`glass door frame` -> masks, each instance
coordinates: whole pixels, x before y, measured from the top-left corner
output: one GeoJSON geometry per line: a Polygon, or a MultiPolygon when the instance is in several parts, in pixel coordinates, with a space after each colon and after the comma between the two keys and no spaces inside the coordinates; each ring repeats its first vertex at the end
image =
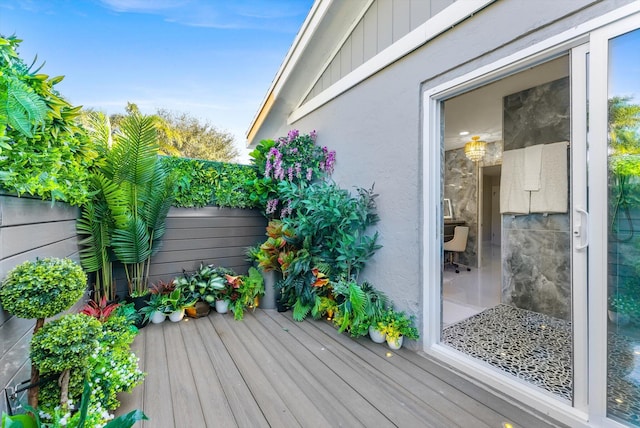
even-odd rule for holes
{"type": "Polygon", "coordinates": [[[639,27],[640,5],[636,2],[615,10],[488,65],[479,68],[434,87],[422,89],[422,106],[423,252],[424,280],[423,307],[423,350],[430,355],[509,396],[528,404],[571,426],[623,426],[606,418],[606,348],[601,345],[606,342],[606,287],[595,287],[588,284],[606,284],[606,222],[607,168],[606,119],[607,93],[601,82],[606,81],[607,61],[597,60],[605,54],[608,38],[625,32],[622,22],[632,22],[639,27]],[[572,209],[573,255],[572,259],[574,352],[574,398],[572,406],[543,394],[506,375],[502,376],[487,367],[440,344],[442,264],[442,191],[443,153],[442,104],[445,100],[537,64],[550,60],[571,51],[572,155],[572,209]],[[587,92],[589,96],[589,142],[604,141],[599,144],[587,146],[587,92]],[[592,207],[597,209],[587,210],[587,188],[592,207]],[[578,248],[589,243],[588,255],[586,248],[578,248]]]}
{"type": "Polygon", "coordinates": [[[602,82],[608,82],[609,50],[609,40],[626,33],[640,28],[640,12],[592,32],[590,37],[589,82],[589,197],[591,202],[589,236],[590,243],[589,256],[590,261],[588,274],[592,285],[589,296],[589,331],[591,340],[589,344],[589,354],[591,362],[589,369],[589,390],[590,404],[589,408],[593,421],[609,427],[622,427],[627,426],[607,418],[607,365],[608,351],[606,346],[608,333],[607,328],[608,240],[608,134],[608,85],[602,82]]]}
{"type": "MultiPolygon", "coordinates": [[[[575,39],[557,46],[548,48],[526,56],[509,64],[495,64],[474,72],[474,76],[466,75],[446,87],[439,87],[424,93],[424,107],[429,116],[423,128],[429,144],[424,147],[424,170],[432,173],[423,175],[427,181],[424,187],[432,190],[425,195],[425,204],[433,209],[424,211],[425,232],[429,232],[424,241],[433,243],[425,249],[425,283],[433,285],[425,290],[425,329],[425,352],[445,361],[466,372],[471,369],[475,377],[495,388],[524,402],[532,403],[534,407],[559,419],[571,415],[565,422],[587,421],[587,332],[586,287],[581,288],[576,296],[574,291],[573,301],[583,304],[585,308],[577,312],[573,309],[572,319],[574,328],[573,340],[574,370],[579,370],[585,376],[574,376],[574,405],[553,397],[522,381],[498,371],[440,344],[441,311],[442,239],[440,227],[443,218],[441,214],[443,153],[442,105],[445,100],[564,55],[575,49],[584,49],[584,39],[575,39]]],[[[586,150],[586,131],[581,131],[582,144],[574,143],[574,121],[572,120],[571,152],[581,149],[586,150]]],[[[579,268],[585,272],[577,276],[586,277],[586,255],[581,263],[573,250],[572,270],[579,268]]],[[[578,195],[586,195],[585,172],[572,181],[572,186],[582,186],[585,190],[578,195]]],[[[582,105],[583,124],[586,121],[586,101],[582,105]]],[[[573,88],[573,64],[571,60],[570,80],[573,88]]],[[[586,208],[586,202],[580,201],[576,206],[586,208]]],[[[572,116],[574,113],[574,101],[572,92],[572,116]]],[[[581,84],[586,90],[586,79],[581,84]]],[[[581,170],[587,170],[584,163],[581,170]]],[[[583,60],[582,67],[587,66],[583,60]]]]}

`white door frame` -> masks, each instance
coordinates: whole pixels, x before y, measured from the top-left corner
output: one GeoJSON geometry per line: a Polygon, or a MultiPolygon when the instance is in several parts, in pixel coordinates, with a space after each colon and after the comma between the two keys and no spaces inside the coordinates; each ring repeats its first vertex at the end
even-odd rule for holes
{"type": "Polygon", "coordinates": [[[589,367],[591,414],[595,421],[608,426],[625,427],[606,418],[607,408],[607,297],[608,233],[609,229],[608,210],[608,137],[607,133],[608,123],[608,87],[604,82],[608,82],[608,45],[609,39],[640,28],[640,13],[613,24],[592,32],[590,43],[589,71],[590,75],[589,90],[589,182],[590,217],[589,238],[591,244],[589,250],[589,276],[591,285],[589,304],[590,321],[589,330],[590,336],[589,353],[592,363],[589,367]]]}
{"type": "MultiPolygon", "coordinates": [[[[442,136],[440,132],[441,116],[441,101],[560,55],[572,50],[572,84],[576,84],[573,78],[584,79],[582,89],[572,86],[572,160],[575,166],[582,162],[583,168],[572,168],[572,184],[585,189],[576,195],[571,208],[586,209],[586,112],[576,112],[573,105],[586,104],[586,74],[580,76],[580,69],[584,69],[588,42],[592,37],[589,74],[590,78],[589,88],[591,124],[589,141],[593,142],[598,138],[606,142],[606,126],[593,121],[607,116],[597,109],[606,108],[606,87],[603,99],[596,76],[604,71],[606,77],[606,61],[595,62],[593,57],[602,55],[602,45],[610,28],[596,31],[603,27],[628,18],[637,23],[640,16],[640,2],[635,2],[589,21],[507,57],[435,87],[423,90],[423,241],[424,291],[423,312],[424,351],[509,397],[515,398],[571,426],[595,426],[590,423],[620,426],[614,422],[606,419],[606,348],[600,344],[606,343],[606,287],[602,290],[573,287],[574,351],[574,405],[568,404],[528,387],[523,387],[523,383],[508,376],[500,376],[493,370],[440,344],[441,308],[441,279],[442,237],[439,225],[442,221],[441,200],[442,136]],[[604,131],[604,140],[599,133],[604,131]]],[[[590,221],[586,223],[586,217],[572,213],[572,227],[580,233],[574,237],[574,246],[583,244],[585,225],[588,230],[590,264],[588,270],[590,282],[606,280],[606,204],[600,202],[601,210],[592,212],[590,221]]],[[[591,195],[607,195],[606,180],[601,178],[602,171],[606,174],[606,143],[602,154],[602,147],[589,146],[589,191],[591,195]]],[[[586,281],[586,251],[573,250],[573,281],[586,281]]]]}

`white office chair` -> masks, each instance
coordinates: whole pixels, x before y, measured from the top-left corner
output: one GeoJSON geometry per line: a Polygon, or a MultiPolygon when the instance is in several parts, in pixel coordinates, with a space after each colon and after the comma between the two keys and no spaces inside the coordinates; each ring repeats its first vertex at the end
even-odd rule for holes
{"type": "MultiPolygon", "coordinates": [[[[452,239],[444,243],[443,247],[445,252],[446,257],[445,266],[449,264],[455,267],[455,273],[459,273],[459,263],[454,262],[455,253],[459,253],[464,252],[466,248],[469,230],[469,227],[465,226],[456,226],[454,229],[454,235],[452,239]]],[[[467,271],[472,270],[468,267],[466,267],[467,271]]]]}

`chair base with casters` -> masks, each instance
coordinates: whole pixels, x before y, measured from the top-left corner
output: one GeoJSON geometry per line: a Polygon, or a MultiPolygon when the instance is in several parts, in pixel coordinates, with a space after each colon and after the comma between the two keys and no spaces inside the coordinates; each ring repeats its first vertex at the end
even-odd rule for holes
{"type": "Polygon", "coordinates": [[[453,252],[445,252],[445,261],[444,266],[445,270],[448,265],[452,265],[455,269],[455,273],[460,273],[460,266],[464,266],[465,269],[466,267],[466,271],[471,271],[471,268],[465,265],[458,263],[454,261],[455,253],[453,252]]]}
{"type": "MultiPolygon", "coordinates": [[[[466,250],[467,240],[469,231],[469,227],[465,226],[456,226],[454,229],[454,235],[452,239],[444,243],[443,248],[448,259],[445,263],[444,267],[449,264],[455,267],[455,272],[458,273],[460,272],[459,267],[461,264],[454,262],[454,253],[461,253],[466,250]]],[[[465,266],[468,271],[472,270],[469,267],[465,266]]]]}

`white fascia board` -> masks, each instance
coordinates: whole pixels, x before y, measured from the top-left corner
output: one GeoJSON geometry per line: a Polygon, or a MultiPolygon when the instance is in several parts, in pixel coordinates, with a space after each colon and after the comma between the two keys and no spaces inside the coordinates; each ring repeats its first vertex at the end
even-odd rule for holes
{"type": "Polygon", "coordinates": [[[464,1],[457,1],[379,53],[309,101],[292,112],[286,121],[289,125],[303,117],[392,63],[418,48],[448,29],[482,9],[496,0],[466,0],[464,1]]]}
{"type": "Polygon", "coordinates": [[[301,28],[293,42],[262,101],[254,116],[246,133],[247,136],[254,127],[258,118],[266,103],[270,95],[277,96],[283,85],[287,81],[288,77],[296,63],[312,37],[325,14],[334,0],[316,0],[301,27],[301,28]]]}

